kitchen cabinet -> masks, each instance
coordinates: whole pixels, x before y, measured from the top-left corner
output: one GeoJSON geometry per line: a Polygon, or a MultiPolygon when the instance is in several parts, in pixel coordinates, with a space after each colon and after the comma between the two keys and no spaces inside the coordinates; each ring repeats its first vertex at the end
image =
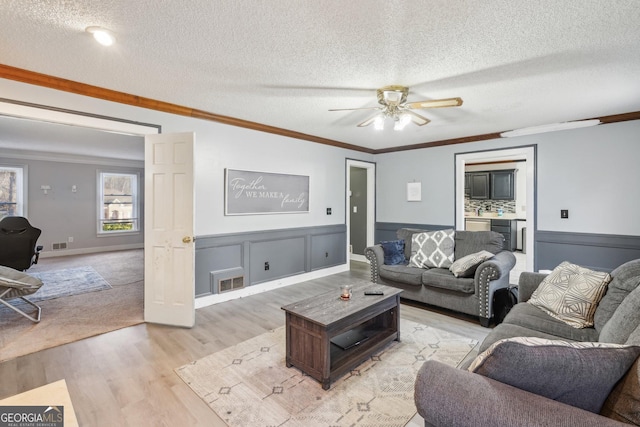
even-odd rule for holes
{"type": "Polygon", "coordinates": [[[491,231],[491,219],[470,218],[466,218],[465,221],[465,231],[491,231]]]}
{"type": "Polygon", "coordinates": [[[499,233],[503,235],[505,240],[503,248],[509,251],[515,251],[517,246],[517,220],[501,219],[491,219],[491,230],[499,233]]]}
{"type": "Polygon", "coordinates": [[[485,171],[475,172],[469,172],[465,173],[465,195],[472,199],[512,200],[515,198],[515,169],[508,170],[485,171]]]}
{"type": "Polygon", "coordinates": [[[470,199],[488,199],[490,195],[490,172],[474,172],[470,174],[470,199]]]}
{"type": "Polygon", "coordinates": [[[513,200],[515,195],[514,192],[515,170],[500,170],[500,171],[491,171],[491,184],[490,182],[491,196],[491,200],[513,200]]]}
{"type": "Polygon", "coordinates": [[[470,196],[470,189],[471,173],[467,173],[469,172],[465,173],[465,179],[464,192],[465,196],[470,196]]]}

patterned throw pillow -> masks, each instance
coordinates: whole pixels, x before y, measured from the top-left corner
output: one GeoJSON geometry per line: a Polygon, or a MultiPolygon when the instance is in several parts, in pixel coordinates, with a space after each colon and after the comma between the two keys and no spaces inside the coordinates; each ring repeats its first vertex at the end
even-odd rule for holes
{"type": "Polygon", "coordinates": [[[412,237],[412,254],[410,260],[410,266],[422,268],[449,268],[454,261],[455,233],[454,229],[448,229],[414,234],[412,237]]]}
{"type": "Polygon", "coordinates": [[[405,260],[404,251],[404,240],[395,240],[391,241],[383,241],[380,243],[382,247],[384,254],[384,264],[389,265],[395,265],[404,264],[405,260]]]}
{"type": "Polygon", "coordinates": [[[478,266],[483,262],[493,257],[495,255],[488,251],[482,251],[471,254],[456,260],[453,263],[448,269],[453,273],[455,277],[473,277],[478,266]]]}
{"type": "Polygon", "coordinates": [[[625,374],[634,363],[640,354],[640,346],[631,346],[593,342],[573,342],[527,337],[516,337],[497,341],[476,358],[468,370],[506,384],[595,413],[599,413],[607,397],[616,384],[625,374]]]}
{"type": "Polygon", "coordinates": [[[593,326],[594,313],[600,300],[605,293],[607,285],[611,280],[610,273],[594,271],[565,261],[553,270],[542,282],[534,292],[528,302],[555,318],[562,321],[575,328],[583,328],[593,326]]]}

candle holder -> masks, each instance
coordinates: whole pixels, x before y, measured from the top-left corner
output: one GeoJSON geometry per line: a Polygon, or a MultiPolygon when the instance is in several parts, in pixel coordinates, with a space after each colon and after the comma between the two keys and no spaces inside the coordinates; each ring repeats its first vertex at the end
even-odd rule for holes
{"type": "Polygon", "coordinates": [[[341,288],[341,293],[340,298],[343,300],[348,300],[351,298],[352,290],[352,286],[350,285],[342,285],[341,288]]]}

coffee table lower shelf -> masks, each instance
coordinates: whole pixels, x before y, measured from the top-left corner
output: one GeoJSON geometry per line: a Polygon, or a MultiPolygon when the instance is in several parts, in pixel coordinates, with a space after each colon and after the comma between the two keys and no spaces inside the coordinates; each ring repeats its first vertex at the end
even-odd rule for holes
{"type": "Polygon", "coordinates": [[[399,340],[397,331],[390,329],[376,331],[372,331],[372,336],[360,344],[345,350],[330,341],[330,382],[352,370],[373,355],[386,346],[392,341],[399,340]]]}

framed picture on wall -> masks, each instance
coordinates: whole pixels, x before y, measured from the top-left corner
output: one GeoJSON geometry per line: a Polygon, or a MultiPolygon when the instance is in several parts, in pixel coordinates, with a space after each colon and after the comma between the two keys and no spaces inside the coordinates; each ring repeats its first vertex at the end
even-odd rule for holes
{"type": "Polygon", "coordinates": [[[407,184],[407,201],[421,201],[421,182],[410,182],[408,183],[407,184]]]}

